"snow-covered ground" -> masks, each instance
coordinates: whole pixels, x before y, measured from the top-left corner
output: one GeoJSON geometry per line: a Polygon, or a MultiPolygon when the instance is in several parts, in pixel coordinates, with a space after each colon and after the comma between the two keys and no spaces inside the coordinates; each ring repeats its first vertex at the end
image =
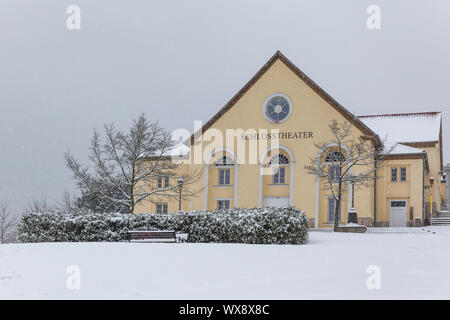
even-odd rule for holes
{"type": "Polygon", "coordinates": [[[328,232],[310,232],[310,244],[301,246],[279,245],[199,244],[105,243],[53,243],[0,245],[0,299],[165,299],[395,299],[450,299],[450,227],[432,227],[425,230],[411,228],[400,233],[337,234],[328,232]],[[365,284],[370,275],[366,273],[369,265],[377,265],[381,270],[381,288],[369,290],[365,284]],[[67,290],[67,280],[70,276],[66,272],[69,265],[80,266],[80,290],[67,290]]]}

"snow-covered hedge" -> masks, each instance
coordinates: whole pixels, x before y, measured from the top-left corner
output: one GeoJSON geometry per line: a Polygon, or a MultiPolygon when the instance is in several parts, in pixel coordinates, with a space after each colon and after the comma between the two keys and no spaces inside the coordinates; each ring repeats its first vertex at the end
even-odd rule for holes
{"type": "Polygon", "coordinates": [[[305,244],[308,240],[308,221],[303,212],[295,208],[264,208],[262,209],[233,209],[209,212],[195,211],[187,213],[169,214],[92,214],[63,214],[55,212],[41,213],[29,213],[24,215],[18,229],[20,242],[51,242],[106,241],[123,241],[127,230],[175,230],[179,232],[188,234],[188,242],[209,242],[232,243],[265,244],[305,244]]]}

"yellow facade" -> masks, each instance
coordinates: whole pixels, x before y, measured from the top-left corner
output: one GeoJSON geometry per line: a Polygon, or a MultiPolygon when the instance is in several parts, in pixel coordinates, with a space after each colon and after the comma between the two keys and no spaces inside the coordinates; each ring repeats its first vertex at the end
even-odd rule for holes
{"type": "MultiPolygon", "coordinates": [[[[204,127],[204,131],[190,142],[190,161],[198,164],[182,164],[176,169],[185,172],[202,167],[202,177],[189,188],[200,190],[196,196],[182,201],[182,211],[217,209],[220,200],[228,200],[230,207],[254,208],[263,206],[274,198],[276,202],[280,199],[304,211],[314,227],[327,227],[332,225],[328,215],[330,191],[326,190],[324,182],[307,173],[303,166],[310,164],[310,159],[318,157],[318,150],[314,143],[325,142],[331,139],[328,126],[332,120],[353,122],[352,135],[355,139],[370,136],[372,132],[319,88],[284,57],[278,52],[243,89],[204,127]],[[285,122],[277,123],[269,122],[263,110],[267,99],[277,93],[287,96],[291,104],[291,111],[285,122]],[[266,170],[271,157],[280,153],[287,157],[290,164],[283,165],[283,183],[274,183],[274,178],[272,174],[261,175],[262,170],[266,170]],[[209,143],[221,134],[224,138],[228,130],[233,130],[235,137],[232,143],[228,141],[223,147],[215,148],[209,143]],[[274,139],[253,139],[255,133],[279,129],[280,138],[276,145],[272,145],[274,139]],[[227,155],[234,164],[227,166],[215,166],[216,160],[227,155]],[[202,158],[200,163],[191,158],[201,150],[202,158]],[[224,170],[222,179],[229,179],[225,185],[220,183],[221,175],[220,170],[224,170]]],[[[439,209],[441,197],[440,184],[438,179],[441,166],[439,146],[427,148],[428,159],[414,157],[386,160],[378,174],[377,182],[367,187],[355,189],[354,201],[360,224],[373,225],[376,218],[376,225],[389,226],[389,200],[407,199],[408,225],[413,225],[416,218],[422,221],[424,205],[432,191],[439,209]],[[407,181],[400,183],[390,183],[389,172],[391,166],[407,168],[407,181]],[[437,182],[431,189],[424,190],[424,181],[434,174],[437,182]]],[[[345,186],[341,220],[347,222],[347,213],[352,201],[350,186],[345,186]]],[[[136,213],[148,213],[155,212],[155,200],[138,203],[135,209],[136,213]]],[[[178,211],[178,198],[168,197],[157,201],[167,201],[170,214],[178,211]]]]}
{"type": "Polygon", "coordinates": [[[377,225],[382,226],[389,226],[390,201],[395,200],[406,200],[407,206],[407,219],[408,225],[414,225],[415,218],[422,220],[424,199],[423,189],[424,175],[424,161],[421,159],[403,159],[399,160],[388,160],[378,173],[377,190],[377,225]],[[407,168],[407,177],[406,182],[391,182],[390,173],[392,167],[398,168],[403,167],[407,168]]]}

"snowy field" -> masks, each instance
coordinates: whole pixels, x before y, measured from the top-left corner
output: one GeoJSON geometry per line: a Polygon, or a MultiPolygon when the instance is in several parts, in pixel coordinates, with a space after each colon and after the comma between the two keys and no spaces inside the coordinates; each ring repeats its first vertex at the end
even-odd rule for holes
{"type": "Polygon", "coordinates": [[[337,234],[326,232],[310,232],[311,244],[300,246],[278,245],[198,244],[103,243],[53,243],[0,245],[0,299],[350,299],[450,299],[450,227],[429,227],[425,229],[398,229],[399,233],[337,234]],[[368,290],[366,283],[369,276],[366,272],[369,265],[378,265],[381,272],[381,289],[368,290]],[[69,290],[66,283],[69,276],[66,272],[69,265],[79,265],[81,290],[69,290]]]}

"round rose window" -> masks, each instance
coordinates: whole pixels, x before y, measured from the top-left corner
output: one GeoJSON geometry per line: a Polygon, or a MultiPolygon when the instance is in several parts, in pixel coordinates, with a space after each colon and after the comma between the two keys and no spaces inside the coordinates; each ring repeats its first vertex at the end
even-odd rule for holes
{"type": "Polygon", "coordinates": [[[290,114],[291,110],[291,106],[289,100],[284,97],[280,95],[277,95],[272,97],[266,102],[265,107],[265,115],[267,119],[273,122],[281,122],[285,120],[290,114]]]}

